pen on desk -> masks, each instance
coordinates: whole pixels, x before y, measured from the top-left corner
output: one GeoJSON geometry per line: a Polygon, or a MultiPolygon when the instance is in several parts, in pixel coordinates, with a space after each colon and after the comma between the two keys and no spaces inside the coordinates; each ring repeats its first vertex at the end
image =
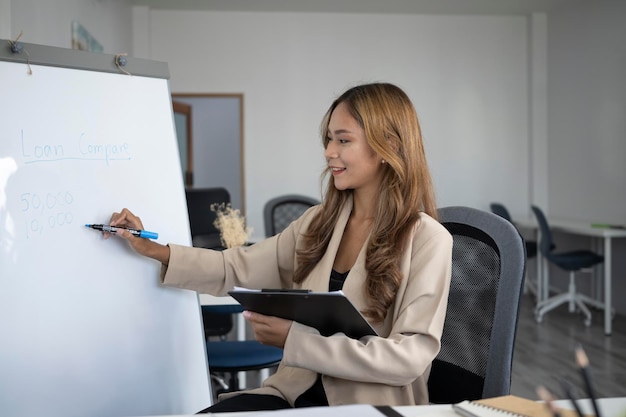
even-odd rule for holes
{"type": "Polygon", "coordinates": [[[547,409],[552,413],[553,417],[562,417],[557,407],[553,404],[554,396],[546,388],[542,386],[537,386],[536,391],[540,399],[544,401],[547,409]]]}
{"type": "Polygon", "coordinates": [[[573,407],[576,412],[578,417],[584,417],[580,408],[571,390],[570,384],[563,380],[560,381],[563,390],[570,401],[573,407]]]}
{"type": "Polygon", "coordinates": [[[137,237],[151,239],[158,239],[158,233],[130,228],[114,226],[105,225],[101,224],[85,224],[85,227],[100,231],[112,233],[117,233],[118,229],[123,229],[128,231],[132,234],[137,237]]]}
{"type": "Polygon", "coordinates": [[[592,384],[590,372],[589,367],[589,361],[587,356],[581,345],[576,346],[576,361],[580,369],[590,401],[591,401],[596,417],[602,417],[596,400],[595,395],[592,384]]]}

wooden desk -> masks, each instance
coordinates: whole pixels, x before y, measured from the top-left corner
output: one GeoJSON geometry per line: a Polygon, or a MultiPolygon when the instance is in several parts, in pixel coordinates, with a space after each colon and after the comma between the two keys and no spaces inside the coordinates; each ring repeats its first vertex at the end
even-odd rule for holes
{"type": "MultiPolygon", "coordinates": [[[[605,335],[611,335],[612,329],[611,321],[612,299],[612,239],[617,238],[626,238],[626,229],[592,227],[591,223],[582,222],[553,218],[549,218],[548,222],[551,228],[556,231],[561,231],[566,233],[580,235],[602,240],[602,251],[605,259],[602,266],[604,279],[604,299],[605,303],[604,320],[605,335]]],[[[538,294],[543,294],[537,300],[547,298],[548,287],[547,276],[544,268],[543,272],[538,268],[538,294]]],[[[519,228],[533,229],[538,236],[538,226],[535,219],[515,219],[514,222],[519,228]]],[[[543,258],[538,250],[538,260],[543,258]]],[[[539,235],[537,238],[539,243],[539,235]]]]}

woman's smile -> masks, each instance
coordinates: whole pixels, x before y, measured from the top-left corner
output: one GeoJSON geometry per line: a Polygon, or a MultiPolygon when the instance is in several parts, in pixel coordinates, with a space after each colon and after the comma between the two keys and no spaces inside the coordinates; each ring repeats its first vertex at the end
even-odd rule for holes
{"type": "Polygon", "coordinates": [[[330,168],[333,176],[337,176],[341,174],[346,170],[345,168],[337,167],[333,167],[331,166],[330,168]]]}

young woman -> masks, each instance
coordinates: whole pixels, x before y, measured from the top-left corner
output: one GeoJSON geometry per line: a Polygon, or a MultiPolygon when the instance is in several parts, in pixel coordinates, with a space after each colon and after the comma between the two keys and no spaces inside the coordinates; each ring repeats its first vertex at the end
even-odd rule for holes
{"type": "MultiPolygon", "coordinates": [[[[352,87],[333,102],[322,121],[321,130],[327,166],[324,177],[328,179],[322,203],[310,209],[280,234],[250,246],[219,251],[160,244],[150,240],[135,237],[126,231],[119,233],[140,254],[158,260],[162,265],[161,279],[164,285],[224,296],[234,286],[253,288],[304,288],[316,291],[342,290],[378,332],[379,336],[366,336],[357,341],[340,333],[325,337],[316,330],[296,322],[251,312],[243,312],[260,343],[284,348],[283,359],[276,373],[268,378],[259,389],[222,395],[217,403],[205,411],[217,412],[360,403],[379,405],[408,405],[428,403],[427,384],[431,363],[439,351],[451,273],[452,237],[436,220],[436,206],[417,116],[411,101],[402,90],[391,84],[377,83],[352,87]]],[[[110,225],[144,229],[141,220],[127,209],[112,215],[110,225]]]]}

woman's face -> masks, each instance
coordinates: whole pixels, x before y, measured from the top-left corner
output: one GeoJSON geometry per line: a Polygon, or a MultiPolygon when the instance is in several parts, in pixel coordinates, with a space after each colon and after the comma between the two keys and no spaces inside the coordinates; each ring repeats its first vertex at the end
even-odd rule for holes
{"type": "Polygon", "coordinates": [[[382,158],[376,154],[367,142],[364,131],[354,118],[352,117],[344,103],[340,103],[334,110],[331,116],[328,128],[328,141],[325,151],[325,157],[334,179],[334,185],[339,190],[369,190],[376,191],[382,176],[381,162],[382,158]]]}

